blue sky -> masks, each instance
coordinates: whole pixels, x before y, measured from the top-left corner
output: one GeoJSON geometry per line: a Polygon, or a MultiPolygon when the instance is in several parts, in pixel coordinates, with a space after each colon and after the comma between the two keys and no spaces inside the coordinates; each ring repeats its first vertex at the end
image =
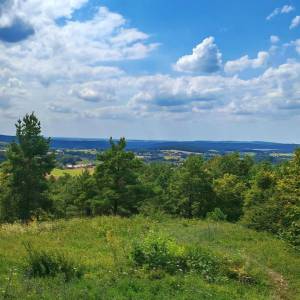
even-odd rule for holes
{"type": "Polygon", "coordinates": [[[112,136],[145,139],[208,140],[264,140],[300,143],[300,136],[295,130],[300,124],[300,5],[297,1],[265,0],[201,0],[138,0],[67,0],[63,1],[21,0],[1,0],[0,5],[0,133],[13,134],[15,120],[28,112],[35,111],[42,120],[45,135],[57,136],[104,137],[112,136]]]}

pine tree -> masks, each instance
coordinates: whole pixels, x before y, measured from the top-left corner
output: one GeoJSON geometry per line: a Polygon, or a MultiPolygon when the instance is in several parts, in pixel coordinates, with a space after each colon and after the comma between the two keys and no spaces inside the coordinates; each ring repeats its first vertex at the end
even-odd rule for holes
{"type": "Polygon", "coordinates": [[[125,150],[126,144],[125,138],[121,138],[119,142],[115,143],[111,137],[110,142],[111,148],[98,155],[98,166],[97,166],[94,174],[100,194],[98,202],[98,214],[101,210],[101,206],[106,213],[112,213],[115,215],[120,214],[127,215],[131,213],[136,213],[138,210],[138,203],[142,201],[143,197],[143,188],[138,178],[138,170],[140,169],[142,162],[136,158],[133,152],[127,151],[125,150]]]}
{"type": "Polygon", "coordinates": [[[49,149],[50,139],[45,139],[41,134],[41,125],[34,113],[30,114],[26,114],[22,120],[18,120],[16,127],[16,142],[11,143],[7,151],[7,159],[3,165],[2,172],[2,180],[5,191],[2,195],[1,200],[1,219],[8,221],[15,219],[19,219],[26,223],[35,214],[38,218],[39,211],[50,209],[51,204],[47,196],[47,190],[48,186],[46,177],[55,166],[55,158],[53,153],[49,153],[49,149]]]}

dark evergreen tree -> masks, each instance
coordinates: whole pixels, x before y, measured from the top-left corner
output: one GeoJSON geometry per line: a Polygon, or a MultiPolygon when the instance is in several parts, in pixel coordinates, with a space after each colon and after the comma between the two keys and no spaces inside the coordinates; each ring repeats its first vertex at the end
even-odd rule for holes
{"type": "Polygon", "coordinates": [[[16,137],[17,141],[10,144],[7,151],[7,158],[2,167],[2,179],[4,190],[1,194],[1,220],[11,221],[15,219],[19,219],[25,222],[29,220],[34,215],[38,217],[40,211],[46,211],[50,209],[51,203],[48,198],[47,193],[48,185],[46,176],[51,172],[55,165],[55,159],[54,154],[49,153],[49,149],[50,139],[45,139],[41,134],[41,123],[33,113],[26,115],[23,119],[18,121],[16,125],[16,137]]]}
{"type": "Polygon", "coordinates": [[[135,157],[134,153],[125,150],[126,144],[125,138],[121,138],[119,142],[115,143],[111,137],[110,142],[111,148],[98,155],[98,164],[94,173],[99,193],[98,202],[94,201],[94,210],[99,212],[111,213],[115,215],[119,214],[126,215],[138,212],[138,208],[144,197],[144,188],[139,179],[138,173],[143,163],[135,157]]]}

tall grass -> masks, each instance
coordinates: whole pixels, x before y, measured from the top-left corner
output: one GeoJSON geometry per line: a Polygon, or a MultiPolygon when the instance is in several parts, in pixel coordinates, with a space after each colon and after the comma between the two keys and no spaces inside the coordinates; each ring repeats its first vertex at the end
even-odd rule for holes
{"type": "Polygon", "coordinates": [[[24,245],[28,255],[27,256],[25,270],[27,275],[31,277],[54,277],[60,275],[62,275],[65,281],[69,281],[74,278],[81,278],[83,274],[83,267],[69,259],[65,254],[58,252],[49,251],[34,249],[30,243],[24,244],[24,245]]]}
{"type": "Polygon", "coordinates": [[[296,299],[300,292],[300,261],[299,254],[285,243],[267,234],[254,232],[235,224],[178,219],[155,220],[146,217],[138,216],[133,218],[107,217],[99,217],[91,219],[74,219],[66,221],[61,220],[25,226],[19,225],[8,225],[0,226],[0,299],[147,299],[211,299],[216,300],[239,299],[296,299]],[[171,240],[175,249],[170,252],[176,256],[183,252],[186,258],[187,249],[201,249],[200,254],[189,254],[189,260],[195,270],[182,272],[167,272],[132,263],[131,254],[137,242],[143,243],[145,239],[151,232],[159,233],[171,240]],[[220,264],[225,264],[228,272],[224,280],[208,280],[207,275],[211,275],[215,267],[214,262],[218,270],[220,264]],[[84,273],[79,276],[68,276],[67,282],[65,274],[80,266],[84,267],[84,273]],[[24,249],[24,244],[30,244],[31,250],[24,249]],[[212,269],[204,270],[212,263],[212,269]],[[250,278],[254,278],[256,283],[252,283],[250,278]],[[28,272],[24,275],[24,266],[28,272]],[[213,258],[212,262],[206,257],[213,258]]]}

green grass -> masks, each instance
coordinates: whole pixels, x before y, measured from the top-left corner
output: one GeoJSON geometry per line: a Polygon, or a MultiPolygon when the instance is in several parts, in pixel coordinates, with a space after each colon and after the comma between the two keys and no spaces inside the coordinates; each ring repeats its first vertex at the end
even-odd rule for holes
{"type": "MultiPolygon", "coordinates": [[[[68,174],[72,176],[76,176],[82,174],[82,173],[85,169],[84,168],[72,169],[63,169],[55,168],[51,173],[52,176],[56,177],[60,177],[66,174],[68,174]]],[[[87,169],[91,172],[93,172],[93,170],[91,169],[87,169]]]]}
{"type": "Polygon", "coordinates": [[[202,221],[164,218],[158,221],[139,216],[130,219],[115,217],[99,217],[91,219],[74,219],[67,221],[63,220],[25,226],[17,224],[0,226],[0,299],[137,299],[187,299],[239,300],[244,299],[299,299],[300,291],[300,261],[299,254],[285,243],[267,234],[254,232],[233,224],[202,221]],[[210,282],[197,273],[179,273],[171,274],[135,266],[129,256],[135,242],[141,241],[150,232],[159,232],[170,237],[181,247],[201,247],[213,255],[232,261],[241,262],[241,268],[252,274],[258,282],[249,284],[232,279],[210,282]],[[35,250],[61,254],[84,268],[83,277],[66,282],[61,276],[49,277],[34,277],[26,276],[27,253],[24,245],[29,243],[35,250]]]}

